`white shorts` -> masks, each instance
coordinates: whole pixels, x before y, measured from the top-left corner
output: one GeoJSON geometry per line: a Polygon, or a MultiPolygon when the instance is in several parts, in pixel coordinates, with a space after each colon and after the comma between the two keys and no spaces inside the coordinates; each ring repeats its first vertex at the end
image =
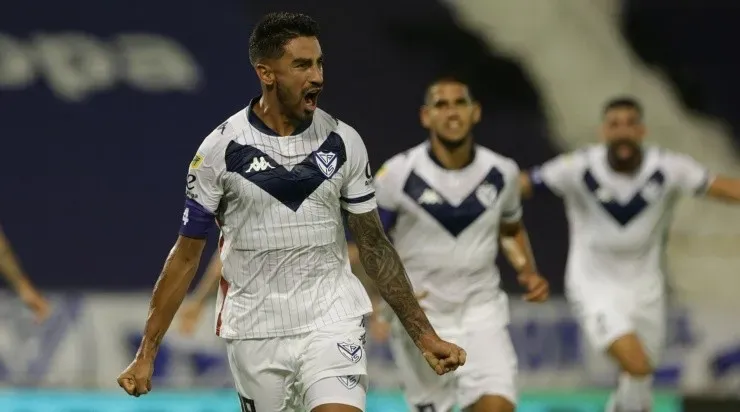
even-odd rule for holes
{"type": "Polygon", "coordinates": [[[569,289],[568,294],[568,299],[587,339],[594,348],[599,351],[606,351],[615,340],[630,333],[636,333],[653,365],[658,365],[664,344],[666,324],[665,315],[665,302],[661,299],[653,299],[649,301],[640,301],[636,295],[631,295],[621,292],[610,293],[606,292],[587,294],[577,290],[569,289]]]}
{"type": "Polygon", "coordinates": [[[364,411],[367,387],[367,369],[364,348],[365,332],[365,319],[361,317],[341,321],[311,332],[291,336],[261,339],[227,340],[227,353],[236,388],[239,393],[243,412],[310,411],[320,405],[330,403],[350,405],[364,411]]]}
{"type": "Polygon", "coordinates": [[[467,353],[467,363],[451,374],[439,376],[432,370],[415,345],[401,327],[395,326],[390,345],[404,388],[404,394],[411,410],[415,412],[445,412],[452,409],[456,405],[463,409],[473,404],[484,395],[501,396],[516,404],[517,395],[515,381],[517,370],[517,358],[506,326],[489,325],[481,321],[457,331],[437,330],[441,337],[462,347],[467,353]]]}

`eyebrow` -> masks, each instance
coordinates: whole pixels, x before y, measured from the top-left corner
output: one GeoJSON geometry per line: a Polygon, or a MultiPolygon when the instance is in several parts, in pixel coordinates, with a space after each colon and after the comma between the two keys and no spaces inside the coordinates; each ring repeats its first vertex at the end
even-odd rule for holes
{"type": "MultiPolygon", "coordinates": [[[[299,57],[301,58],[295,58],[293,61],[293,63],[309,63],[313,62],[313,59],[309,58],[299,57]]],[[[319,61],[323,61],[324,59],[324,55],[322,54],[315,60],[319,61]]]]}

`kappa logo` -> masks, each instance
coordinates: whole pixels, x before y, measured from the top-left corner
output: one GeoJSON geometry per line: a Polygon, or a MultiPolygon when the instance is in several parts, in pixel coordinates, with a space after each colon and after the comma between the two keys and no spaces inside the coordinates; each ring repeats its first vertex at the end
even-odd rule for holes
{"type": "Polygon", "coordinates": [[[328,178],[330,178],[334,175],[337,170],[337,156],[335,153],[322,151],[315,153],[314,157],[317,165],[322,173],[328,178]]]}
{"type": "Polygon", "coordinates": [[[262,156],[259,157],[255,157],[252,162],[250,166],[245,173],[254,172],[259,172],[275,168],[262,156]]]}
{"type": "Polygon", "coordinates": [[[362,358],[362,346],[354,344],[344,342],[346,343],[338,343],[337,345],[340,353],[346,358],[351,361],[355,363],[359,362],[362,358]]]}
{"type": "Polygon", "coordinates": [[[349,375],[345,376],[338,376],[337,378],[343,385],[349,389],[353,389],[354,388],[359,384],[360,378],[358,375],[349,375]]]}

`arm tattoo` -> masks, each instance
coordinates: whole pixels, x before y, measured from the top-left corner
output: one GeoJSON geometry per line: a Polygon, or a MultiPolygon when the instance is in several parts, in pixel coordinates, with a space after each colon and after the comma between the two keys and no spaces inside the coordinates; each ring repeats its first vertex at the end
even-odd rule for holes
{"type": "Polygon", "coordinates": [[[422,337],[436,337],[436,333],[419,305],[399,256],[385,234],[377,212],[375,209],[369,213],[357,214],[349,214],[347,221],[350,232],[358,248],[361,262],[369,278],[373,280],[380,294],[398,316],[409,335],[418,346],[422,337]]]}

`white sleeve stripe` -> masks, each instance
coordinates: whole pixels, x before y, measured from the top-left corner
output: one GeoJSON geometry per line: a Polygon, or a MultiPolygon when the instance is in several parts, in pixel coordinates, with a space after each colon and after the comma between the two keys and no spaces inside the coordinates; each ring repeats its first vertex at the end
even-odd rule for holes
{"type": "Polygon", "coordinates": [[[710,170],[705,170],[704,175],[704,176],[701,183],[696,190],[696,194],[698,195],[702,195],[706,193],[709,189],[714,179],[714,178],[709,171],[710,170]]]}
{"type": "Polygon", "coordinates": [[[509,211],[504,211],[502,214],[503,217],[507,217],[520,215],[522,213],[522,209],[520,206],[519,208],[509,211]]]}
{"type": "Polygon", "coordinates": [[[501,221],[505,223],[513,223],[517,222],[522,219],[523,214],[521,206],[520,208],[516,209],[518,210],[507,212],[503,212],[501,217],[501,221]]]}

